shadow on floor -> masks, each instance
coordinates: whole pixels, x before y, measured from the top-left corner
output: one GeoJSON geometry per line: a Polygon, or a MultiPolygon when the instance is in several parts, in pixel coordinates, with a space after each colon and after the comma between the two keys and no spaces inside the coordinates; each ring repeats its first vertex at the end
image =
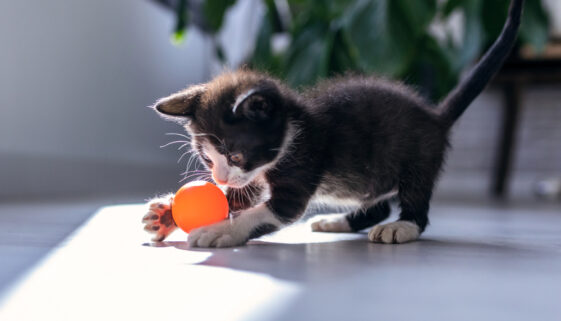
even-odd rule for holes
{"type": "MultiPolygon", "coordinates": [[[[227,249],[210,249],[212,255],[199,265],[211,266],[264,274],[287,281],[303,282],[325,278],[329,279],[345,274],[356,274],[381,268],[408,265],[442,265],[463,266],[493,265],[506,263],[513,264],[518,260],[526,262],[530,259],[544,258],[548,254],[540,250],[526,248],[513,244],[494,244],[486,242],[446,239],[438,239],[424,238],[413,243],[387,245],[368,242],[366,234],[355,234],[355,238],[340,240],[336,234],[332,234],[332,241],[328,242],[285,244],[268,241],[252,240],[245,246],[227,249]]],[[[146,243],[145,246],[162,247],[172,247],[185,251],[209,251],[209,249],[190,248],[187,242],[172,241],[157,243],[146,243]]]]}

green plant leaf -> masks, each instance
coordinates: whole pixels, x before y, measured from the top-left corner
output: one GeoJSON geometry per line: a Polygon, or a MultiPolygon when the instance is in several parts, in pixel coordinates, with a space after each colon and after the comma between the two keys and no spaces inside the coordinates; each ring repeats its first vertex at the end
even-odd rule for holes
{"type": "Polygon", "coordinates": [[[360,69],[369,72],[375,72],[392,76],[396,75],[405,68],[403,63],[407,56],[409,51],[413,49],[412,35],[404,33],[402,29],[392,30],[392,27],[399,23],[398,21],[392,25],[391,19],[393,18],[390,12],[390,7],[388,2],[393,0],[370,1],[364,0],[355,2],[345,13],[342,19],[345,30],[353,47],[356,48],[358,58],[357,61],[360,69]]]}
{"type": "Polygon", "coordinates": [[[177,45],[182,44],[185,40],[186,30],[188,23],[187,1],[188,0],[180,0],[176,12],[176,24],[171,39],[172,44],[177,45]]]}
{"type": "Polygon", "coordinates": [[[268,10],[262,20],[257,36],[255,47],[253,53],[252,59],[252,63],[259,66],[266,66],[271,59],[272,54],[271,45],[271,41],[273,33],[272,18],[268,15],[272,14],[268,10]]]}
{"type": "Polygon", "coordinates": [[[486,47],[490,46],[493,43],[500,33],[505,23],[508,14],[508,10],[510,1],[508,0],[495,0],[491,1],[483,1],[481,5],[481,10],[480,14],[482,18],[481,20],[483,24],[484,32],[485,36],[484,43],[486,47]]]}
{"type": "Polygon", "coordinates": [[[391,17],[392,18],[391,22],[407,28],[407,32],[411,33],[417,38],[421,37],[426,33],[426,29],[433,20],[436,13],[437,5],[436,0],[417,0],[413,1],[407,0],[393,0],[389,1],[391,17]]]}
{"type": "Polygon", "coordinates": [[[391,76],[395,76],[401,73],[406,66],[406,62],[410,54],[414,50],[416,43],[425,33],[436,12],[436,0],[418,0],[414,1],[400,0],[380,0],[376,1],[362,0],[354,3],[346,10],[342,18],[342,22],[353,48],[356,48],[358,67],[368,72],[375,72],[391,76]]]}
{"type": "Polygon", "coordinates": [[[344,74],[350,71],[360,71],[358,64],[358,55],[356,49],[352,44],[346,30],[341,28],[335,33],[329,63],[329,76],[344,74]]]}
{"type": "Polygon", "coordinates": [[[441,8],[441,10],[443,17],[446,17],[450,15],[454,10],[458,8],[463,7],[464,3],[467,0],[449,0],[445,2],[441,8]]]}
{"type": "Polygon", "coordinates": [[[223,20],[225,13],[229,7],[235,4],[236,0],[206,0],[203,5],[203,13],[205,17],[206,21],[206,26],[214,33],[218,31],[222,27],[223,20]]]}
{"type": "Polygon", "coordinates": [[[309,85],[315,83],[318,78],[327,76],[328,71],[329,59],[332,48],[333,40],[333,34],[328,33],[324,25],[318,24],[310,26],[300,33],[296,34],[286,58],[284,65],[286,78],[289,83],[295,86],[309,85]]]}
{"type": "Polygon", "coordinates": [[[464,32],[462,44],[455,54],[455,58],[453,64],[453,69],[459,72],[462,69],[475,60],[481,53],[485,43],[485,31],[481,13],[484,0],[465,0],[458,5],[463,11],[465,20],[464,27],[464,32]]]}
{"type": "Polygon", "coordinates": [[[250,60],[250,66],[256,69],[266,71],[279,77],[284,77],[284,70],[282,64],[282,60],[280,56],[272,52],[271,43],[274,35],[279,32],[283,32],[276,4],[273,0],[266,0],[265,2],[267,10],[261,22],[252,56],[250,60]]]}
{"type": "MultiPolygon", "coordinates": [[[[376,73],[406,80],[410,84],[420,87],[425,94],[435,100],[448,92],[456,83],[460,72],[481,55],[496,38],[503,26],[507,11],[509,0],[338,0],[287,0],[292,19],[290,26],[282,26],[275,0],[262,0],[268,9],[259,30],[251,62],[252,66],[269,71],[285,79],[292,85],[299,86],[312,84],[322,77],[343,73],[349,70],[361,73],[376,73]],[[464,33],[461,45],[454,45],[450,40],[439,42],[427,31],[435,16],[446,17],[455,10],[461,10],[464,17],[464,33]],[[290,33],[291,41],[286,52],[272,53],[271,40],[280,31],[290,33]]],[[[521,30],[521,39],[538,49],[543,48],[547,39],[549,22],[541,4],[540,0],[527,0],[521,30]]],[[[203,7],[211,34],[220,29],[226,11],[236,0],[206,0],[203,7]]]]}
{"type": "Polygon", "coordinates": [[[182,30],[177,30],[174,32],[173,32],[170,40],[172,44],[178,46],[184,43],[185,42],[186,34],[186,29],[180,29],[182,30]]]}
{"type": "Polygon", "coordinates": [[[525,8],[522,19],[520,30],[520,37],[523,42],[530,44],[533,48],[539,52],[543,51],[549,38],[549,19],[540,0],[527,0],[525,3],[525,8]]]}
{"type": "Polygon", "coordinates": [[[435,102],[439,100],[444,96],[456,85],[458,76],[458,71],[454,69],[453,60],[455,53],[450,48],[441,46],[436,40],[427,34],[419,42],[413,57],[404,74],[399,76],[411,85],[416,86],[421,93],[426,97],[435,102]]]}

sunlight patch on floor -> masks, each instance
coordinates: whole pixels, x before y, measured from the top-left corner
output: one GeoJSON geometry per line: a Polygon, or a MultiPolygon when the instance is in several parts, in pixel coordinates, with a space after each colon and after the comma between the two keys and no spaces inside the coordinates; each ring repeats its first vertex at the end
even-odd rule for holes
{"type": "Polygon", "coordinates": [[[45,319],[68,320],[96,320],[111,319],[134,320],[166,320],[171,319],[212,320],[257,320],[262,307],[267,307],[267,315],[283,309],[301,290],[295,283],[282,281],[265,274],[239,271],[230,268],[198,265],[213,256],[213,251],[181,249],[185,244],[183,235],[176,233],[170,242],[165,242],[157,246],[150,246],[149,237],[142,229],[141,219],[142,211],[139,206],[121,206],[102,209],[48,256],[7,296],[0,308],[0,320],[34,320],[45,319]]]}

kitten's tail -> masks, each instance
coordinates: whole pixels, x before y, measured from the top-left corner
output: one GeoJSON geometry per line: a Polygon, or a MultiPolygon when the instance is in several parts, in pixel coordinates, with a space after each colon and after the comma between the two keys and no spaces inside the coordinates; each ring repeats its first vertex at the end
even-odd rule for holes
{"type": "Polygon", "coordinates": [[[449,127],[455,122],[470,104],[481,92],[490,80],[499,69],[512,48],[515,42],[520,22],[524,0],[512,0],[511,2],[507,19],[500,35],[492,46],[469,73],[467,77],[454,89],[448,95],[439,105],[440,116],[444,123],[449,127]]]}

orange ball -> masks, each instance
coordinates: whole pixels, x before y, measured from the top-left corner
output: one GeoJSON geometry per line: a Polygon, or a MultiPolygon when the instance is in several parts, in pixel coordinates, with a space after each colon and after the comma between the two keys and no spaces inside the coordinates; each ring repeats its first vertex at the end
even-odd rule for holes
{"type": "Polygon", "coordinates": [[[228,217],[229,209],[228,203],[225,194],[215,185],[205,181],[193,181],[183,186],[176,192],[171,205],[172,215],[174,220],[179,228],[188,233],[193,229],[221,221],[228,217]]]}

